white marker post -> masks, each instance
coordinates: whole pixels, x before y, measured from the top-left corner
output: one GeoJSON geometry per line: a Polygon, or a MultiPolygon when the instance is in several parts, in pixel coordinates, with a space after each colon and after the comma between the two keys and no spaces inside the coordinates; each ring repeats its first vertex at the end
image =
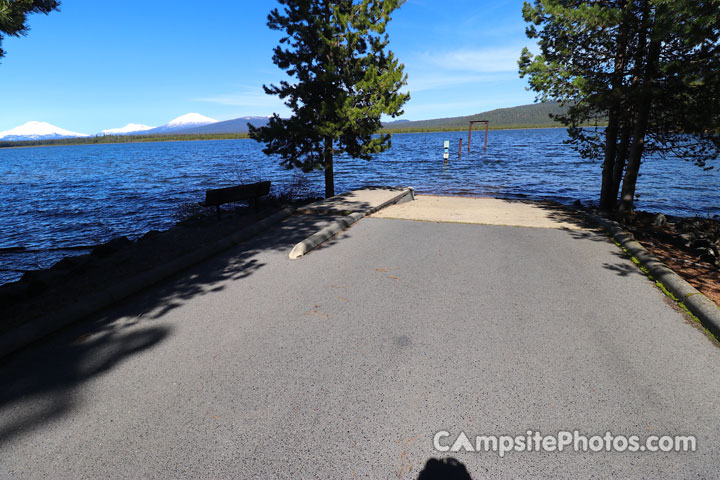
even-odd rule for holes
{"type": "Polygon", "coordinates": [[[446,164],[449,158],[449,147],[450,143],[447,139],[445,142],[444,140],[444,150],[443,157],[446,164]]]}

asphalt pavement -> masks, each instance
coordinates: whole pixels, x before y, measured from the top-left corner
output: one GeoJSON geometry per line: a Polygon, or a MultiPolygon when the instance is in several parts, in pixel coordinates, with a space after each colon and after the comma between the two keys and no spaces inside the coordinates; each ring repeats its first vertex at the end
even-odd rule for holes
{"type": "Polygon", "coordinates": [[[716,478],[720,446],[720,350],[602,234],[589,231],[367,218],[299,260],[288,260],[288,251],[301,239],[290,221],[99,316],[36,345],[0,364],[0,476],[14,478],[417,478],[428,459],[452,456],[464,465],[472,478],[716,478]],[[469,435],[523,435],[529,430],[550,434],[573,429],[588,435],[695,435],[698,451],[685,453],[537,452],[440,452],[433,448],[433,436],[440,431],[469,435]]]}

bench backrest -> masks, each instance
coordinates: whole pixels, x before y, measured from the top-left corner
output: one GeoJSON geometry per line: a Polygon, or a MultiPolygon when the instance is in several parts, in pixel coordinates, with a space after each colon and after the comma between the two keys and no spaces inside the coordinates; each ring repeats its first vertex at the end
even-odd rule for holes
{"type": "Polygon", "coordinates": [[[209,206],[215,206],[227,203],[251,199],[269,194],[271,184],[270,180],[262,182],[208,190],[206,192],[205,204],[209,206]]]}

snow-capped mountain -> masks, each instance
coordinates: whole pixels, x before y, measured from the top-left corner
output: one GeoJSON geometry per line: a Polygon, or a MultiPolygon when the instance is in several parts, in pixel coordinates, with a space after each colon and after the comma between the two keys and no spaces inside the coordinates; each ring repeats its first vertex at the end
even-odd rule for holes
{"type": "Polygon", "coordinates": [[[174,133],[181,130],[208,125],[210,124],[217,123],[217,120],[195,113],[188,113],[172,120],[166,124],[147,131],[146,133],[174,133]]]}
{"type": "MultiPolygon", "coordinates": [[[[178,117],[163,125],[154,127],[138,123],[130,123],[123,127],[106,129],[94,135],[127,135],[140,134],[144,135],[163,134],[176,134],[181,135],[204,134],[239,133],[248,133],[247,123],[257,126],[267,125],[268,117],[248,116],[225,121],[221,121],[196,113],[189,113],[178,117]]],[[[45,122],[27,122],[26,124],[4,132],[0,132],[0,140],[10,141],[37,140],[78,137],[87,137],[91,135],[68,131],[45,122]]]]}
{"type": "Polygon", "coordinates": [[[83,137],[87,137],[90,135],[69,131],[45,122],[30,121],[22,125],[6,131],[0,132],[0,140],[11,141],[34,140],[40,140],[64,138],[83,137]]]}
{"type": "Polygon", "coordinates": [[[212,118],[195,113],[189,113],[174,119],[164,126],[167,127],[181,127],[198,126],[205,125],[218,122],[219,121],[212,118]]]}
{"type": "Polygon", "coordinates": [[[130,123],[122,128],[107,129],[101,131],[101,135],[121,135],[135,133],[144,132],[152,129],[156,127],[154,127],[141,124],[130,123]]]}

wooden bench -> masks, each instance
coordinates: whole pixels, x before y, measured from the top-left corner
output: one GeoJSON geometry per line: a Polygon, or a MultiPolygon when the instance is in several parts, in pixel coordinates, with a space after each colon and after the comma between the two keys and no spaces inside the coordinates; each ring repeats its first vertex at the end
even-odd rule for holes
{"type": "Polygon", "coordinates": [[[220,218],[221,214],[220,206],[226,203],[242,201],[247,201],[249,206],[257,207],[257,202],[258,198],[269,194],[271,182],[269,181],[255,183],[215,189],[207,190],[205,201],[200,203],[203,206],[216,206],[218,218],[220,218]]]}

